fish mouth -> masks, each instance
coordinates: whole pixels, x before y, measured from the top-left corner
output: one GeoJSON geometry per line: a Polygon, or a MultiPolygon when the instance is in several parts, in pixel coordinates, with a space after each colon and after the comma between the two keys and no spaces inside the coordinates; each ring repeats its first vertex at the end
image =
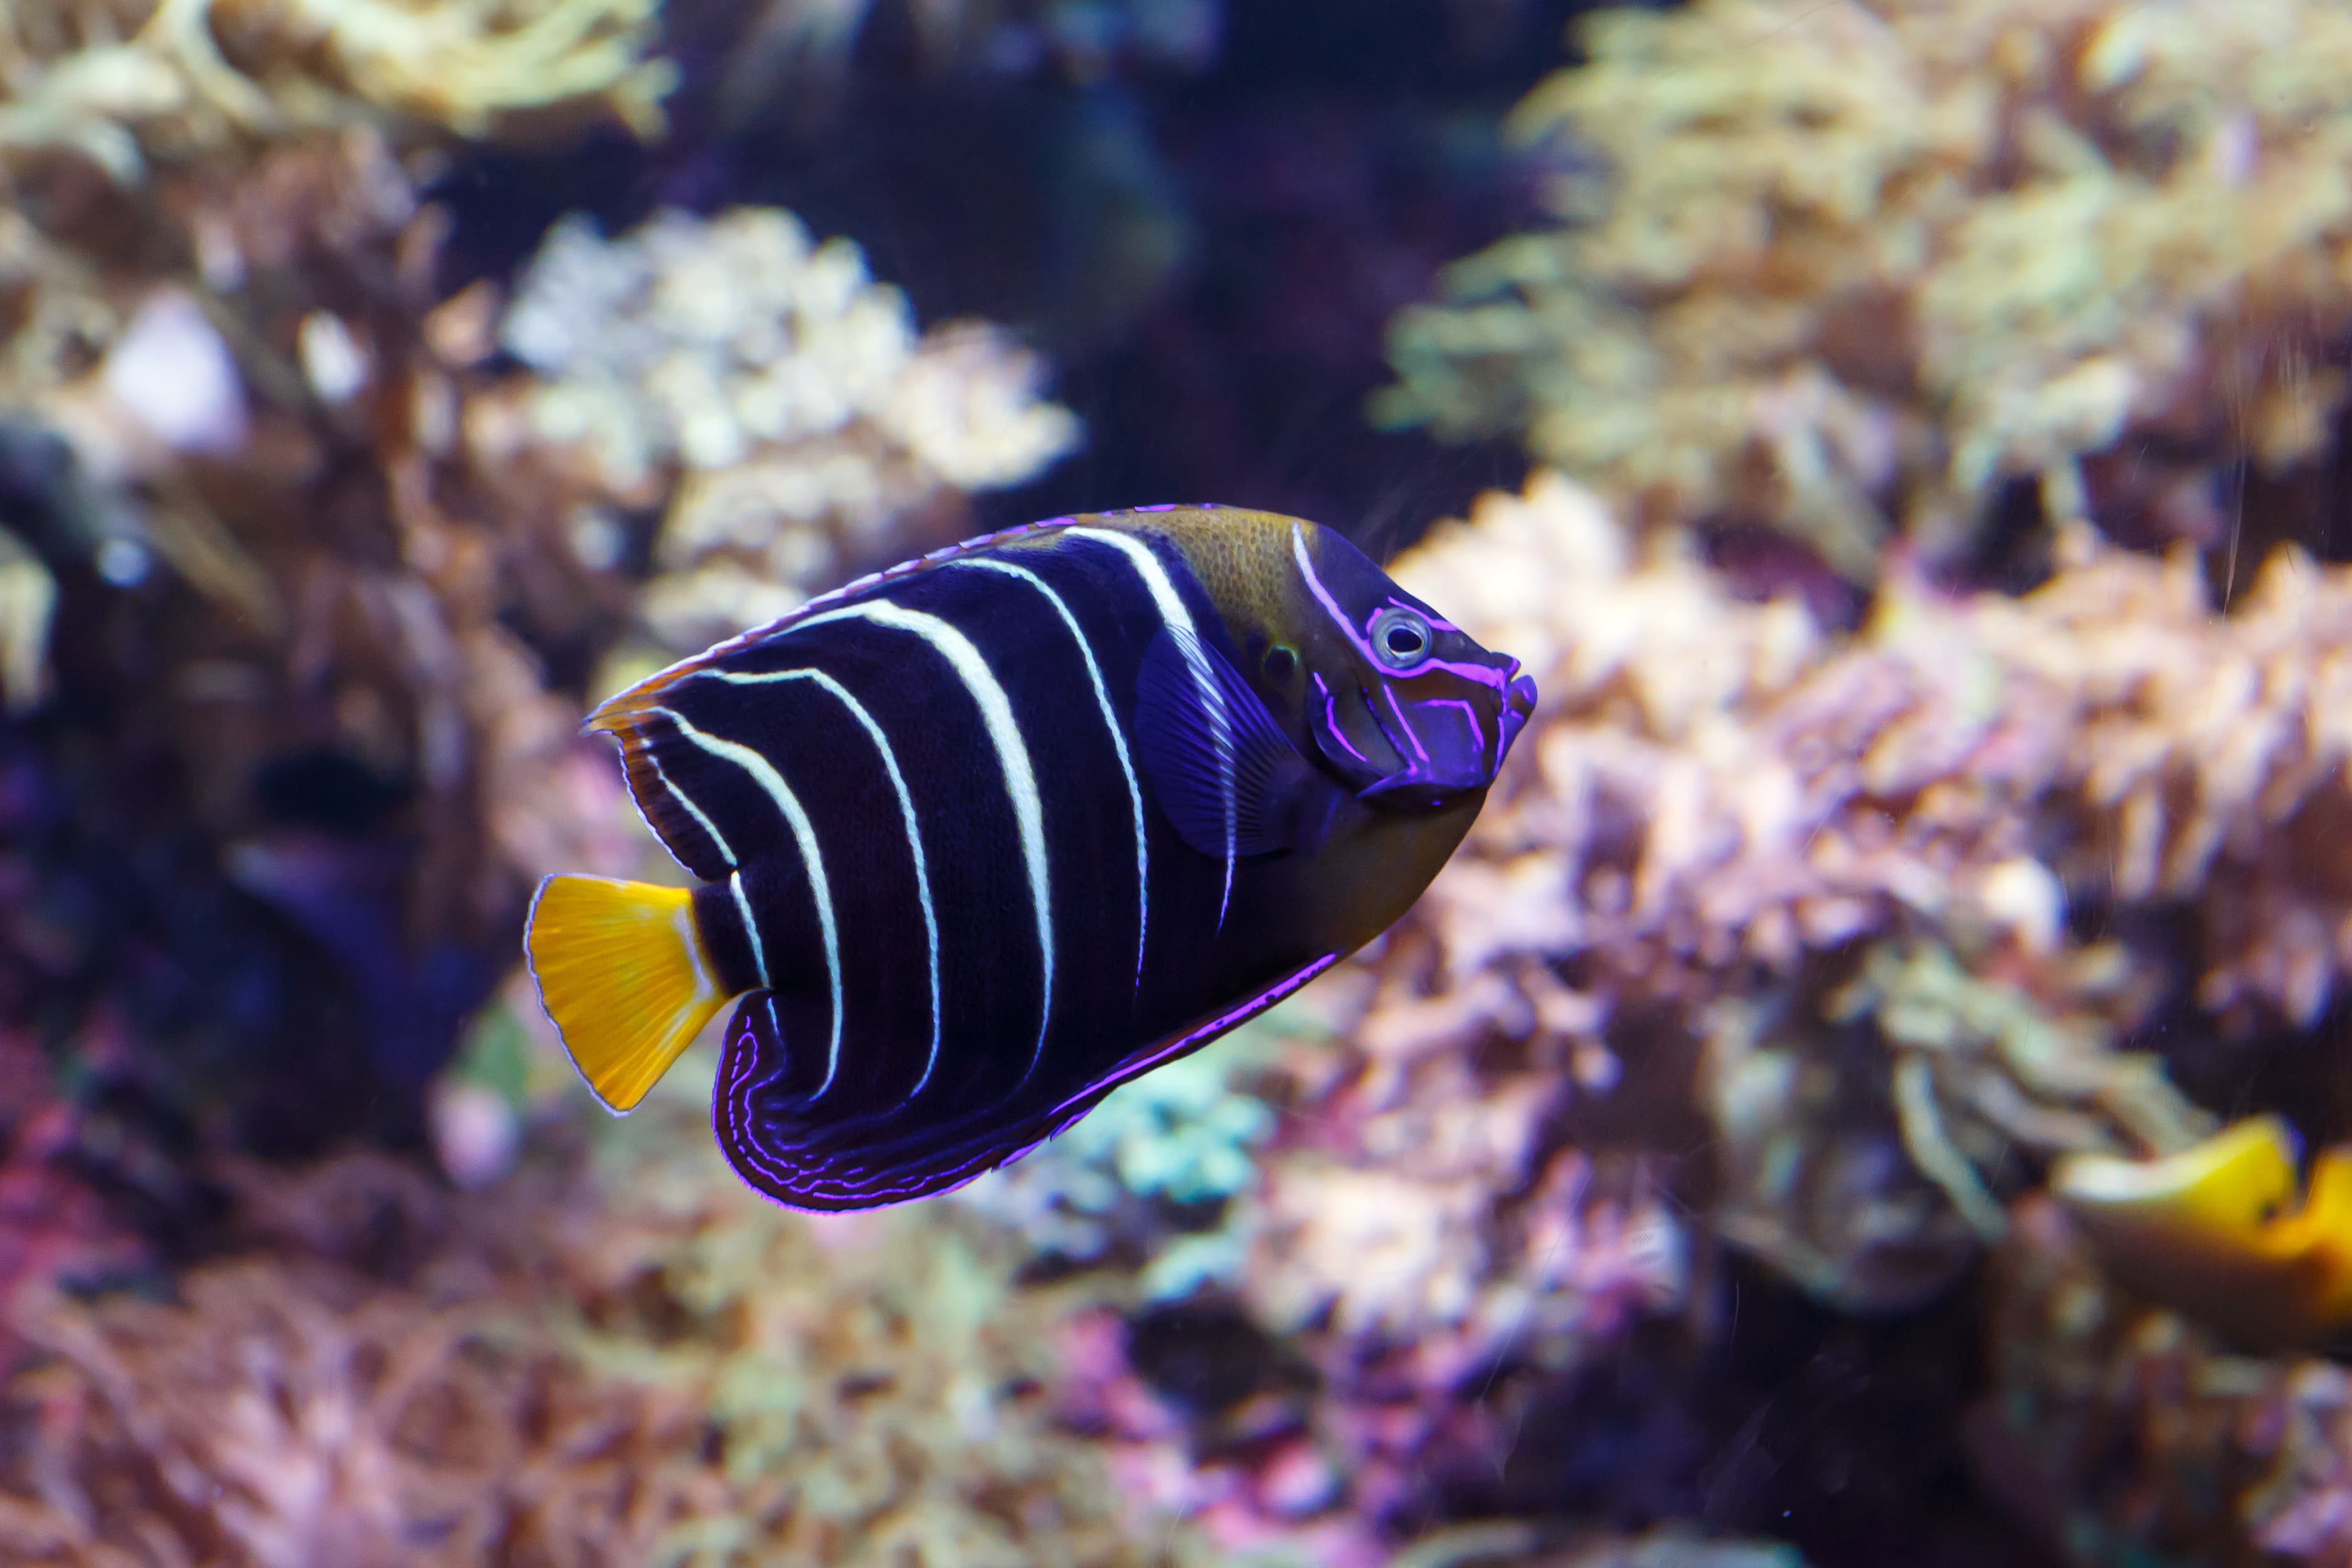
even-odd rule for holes
{"type": "Polygon", "coordinates": [[[1496,759],[1497,769],[1518,735],[1528,722],[1538,704],[1538,691],[1532,677],[1522,672],[1518,661],[1514,659],[1507,677],[1506,705],[1500,719],[1500,738],[1496,759]]]}
{"type": "Polygon", "coordinates": [[[1532,679],[1517,674],[1518,662],[1512,659],[1504,672],[1503,705],[1492,715],[1493,731],[1466,700],[1449,700],[1435,706],[1465,709],[1475,745],[1467,750],[1442,746],[1413,732],[1413,720],[1398,711],[1392,721],[1368,690],[1364,695],[1367,707],[1384,741],[1404,766],[1357,792],[1360,800],[1442,807],[1465,795],[1488,788],[1517,733],[1525,726],[1536,702],[1536,690],[1532,679]]]}
{"type": "Polygon", "coordinates": [[[1444,806],[1477,785],[1448,783],[1435,779],[1419,769],[1412,769],[1377,782],[1359,792],[1357,798],[1363,801],[1394,805],[1397,801],[1435,808],[1444,806]]]}

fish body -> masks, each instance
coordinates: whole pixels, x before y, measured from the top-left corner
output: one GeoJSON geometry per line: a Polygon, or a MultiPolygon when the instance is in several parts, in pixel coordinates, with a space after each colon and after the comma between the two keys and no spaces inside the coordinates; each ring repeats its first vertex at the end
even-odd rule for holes
{"type": "Polygon", "coordinates": [[[2309,1348],[2340,1338],[2352,1327],[2352,1149],[2325,1149],[2313,1162],[2306,1191],[2299,1194],[2294,1136],[2281,1119],[2266,1116],[2243,1121],[2179,1153],[2146,1162],[2096,1154],[2071,1155],[2053,1167],[2051,1187],[2111,1274],[2131,1289],[2212,1326],[2236,1343],[2253,1349],[2309,1348]]]}
{"type": "Polygon", "coordinates": [[[1532,681],[1403,591],[1341,537],[1307,521],[1234,508],[1163,508],[1058,519],[965,542],[873,576],[666,670],[603,704],[589,723],[620,741],[633,796],[664,844],[701,885],[688,891],[559,875],[541,886],[526,944],[543,1002],[591,1088],[615,1111],[630,1109],[728,998],[744,997],[726,1031],[713,1107],[720,1146],[747,1183],[792,1207],[854,1209],[929,1195],[1003,1163],[1077,1118],[1119,1083],[1206,1042],[1289,994],[1388,927],[1417,897],[1465,836],[1536,698],[1532,681]]]}

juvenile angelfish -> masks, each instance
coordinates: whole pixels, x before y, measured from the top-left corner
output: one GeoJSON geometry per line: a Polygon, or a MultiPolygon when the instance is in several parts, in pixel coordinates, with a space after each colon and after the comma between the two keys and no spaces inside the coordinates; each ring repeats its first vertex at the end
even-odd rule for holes
{"type": "Polygon", "coordinates": [[[1343,538],[1311,522],[1240,509],[1165,507],[1054,520],[964,542],[860,581],[654,676],[602,704],[588,724],[618,739],[634,800],[667,848],[701,884],[688,891],[570,874],[548,878],[533,905],[525,946],[542,1001],[584,1080],[611,1110],[627,1112],[729,999],[743,998],[725,1032],[712,1108],[719,1143],[742,1179],[780,1204],[822,1211],[864,1208],[935,1194],[1003,1163],[1076,1121],[1119,1084],[1202,1046],[1292,993],[1388,927],[1419,895],[1465,836],[1537,699],[1533,681],[1400,588],[1343,538]]]}

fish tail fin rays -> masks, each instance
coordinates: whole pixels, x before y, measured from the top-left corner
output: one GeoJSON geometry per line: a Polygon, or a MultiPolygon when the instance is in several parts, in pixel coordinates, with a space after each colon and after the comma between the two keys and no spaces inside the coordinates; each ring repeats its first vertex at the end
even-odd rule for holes
{"type": "Polygon", "coordinates": [[[690,890],[564,873],[546,879],[534,900],[526,933],[525,951],[543,1005],[582,1078],[608,1109],[621,1115],[635,1108],[727,1001],[695,921],[690,890]]]}

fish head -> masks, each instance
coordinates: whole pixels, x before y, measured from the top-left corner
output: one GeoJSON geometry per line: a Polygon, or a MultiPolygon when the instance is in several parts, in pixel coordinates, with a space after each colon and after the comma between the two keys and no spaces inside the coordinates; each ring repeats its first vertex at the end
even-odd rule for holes
{"type": "Polygon", "coordinates": [[[1436,610],[1406,592],[1341,535],[1311,524],[1292,524],[1292,558],[1300,581],[1298,653],[1304,666],[1301,723],[1321,761],[1363,799],[1387,805],[1438,806],[1488,787],[1536,706],[1536,685],[1514,658],[1486,649],[1436,610]]]}

